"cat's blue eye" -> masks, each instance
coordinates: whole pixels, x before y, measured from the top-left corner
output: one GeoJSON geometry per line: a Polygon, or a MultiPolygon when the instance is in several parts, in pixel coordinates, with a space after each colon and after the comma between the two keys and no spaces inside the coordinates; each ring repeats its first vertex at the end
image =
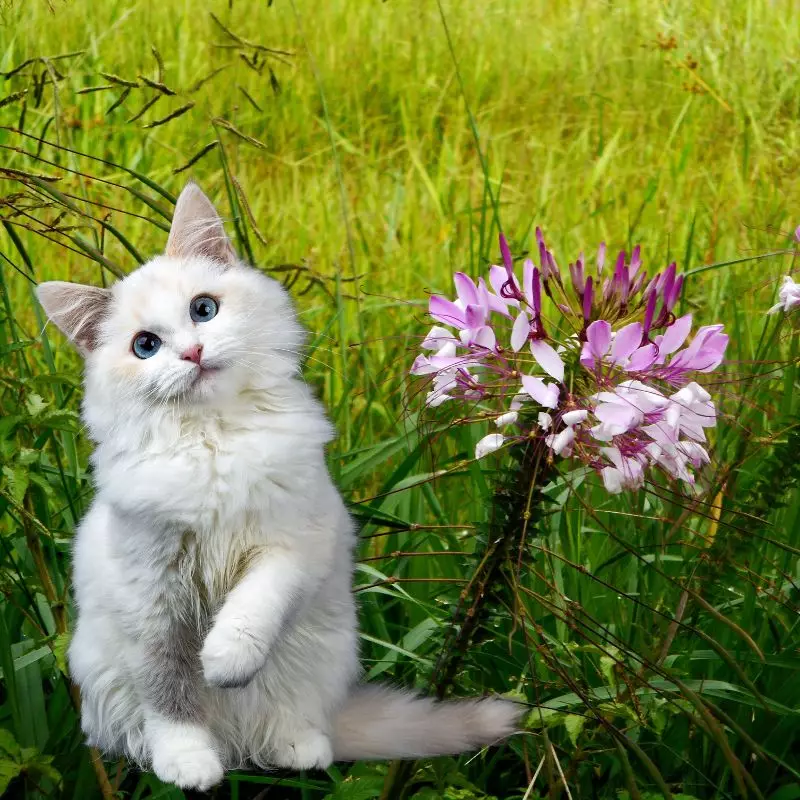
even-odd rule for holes
{"type": "Polygon", "coordinates": [[[216,300],[208,296],[198,296],[191,301],[190,308],[190,313],[191,319],[195,322],[205,322],[214,318],[218,314],[219,305],[216,300]]]}
{"type": "Polygon", "coordinates": [[[160,338],[156,335],[146,331],[142,331],[135,336],[132,343],[132,351],[139,359],[146,359],[151,357],[157,353],[161,346],[162,342],[160,338]]]}

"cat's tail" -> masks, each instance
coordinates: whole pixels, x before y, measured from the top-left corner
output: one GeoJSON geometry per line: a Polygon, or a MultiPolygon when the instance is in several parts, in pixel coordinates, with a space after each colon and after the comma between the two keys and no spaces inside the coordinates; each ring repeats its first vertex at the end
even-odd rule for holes
{"type": "Polygon", "coordinates": [[[376,760],[451,755],[495,744],[516,731],[523,707],[517,703],[497,698],[457,700],[440,702],[378,684],[356,686],[335,719],[333,737],[334,758],[338,760],[376,760]]]}

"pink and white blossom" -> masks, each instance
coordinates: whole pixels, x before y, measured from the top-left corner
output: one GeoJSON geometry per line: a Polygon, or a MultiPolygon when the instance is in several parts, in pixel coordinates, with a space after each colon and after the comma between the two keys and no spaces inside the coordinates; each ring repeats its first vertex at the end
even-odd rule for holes
{"type": "MultiPolygon", "coordinates": [[[[782,284],[779,290],[779,302],[770,308],[768,313],[773,314],[779,311],[789,312],[800,306],[800,283],[795,282],[791,276],[785,276],[782,284]]],[[[800,232],[800,226],[797,231],[800,232]]]]}
{"type": "Polygon", "coordinates": [[[653,469],[691,486],[710,458],[705,446],[707,430],[716,426],[716,409],[710,395],[693,377],[719,368],[729,340],[721,325],[701,326],[692,337],[692,314],[676,317],[673,312],[684,285],[675,263],[648,279],[638,246],[629,257],[621,252],[608,270],[605,245],[600,245],[595,265],[588,265],[582,255],[570,265],[567,283],[537,227],[538,265],[525,258],[520,279],[505,237],[500,238],[502,264],[490,267],[487,281],[458,272],[454,275],[456,298],[430,297],[429,313],[436,323],[422,343],[423,354],[416,359],[410,371],[432,382],[425,402],[432,407],[450,400],[467,401],[504,431],[487,434],[477,443],[475,456],[479,459],[507,444],[540,439],[552,458],[574,458],[596,470],[609,493],[640,489],[653,469]],[[556,323],[552,315],[560,315],[564,322],[556,323]],[[545,297],[549,299],[550,315],[544,305],[545,297]]]}

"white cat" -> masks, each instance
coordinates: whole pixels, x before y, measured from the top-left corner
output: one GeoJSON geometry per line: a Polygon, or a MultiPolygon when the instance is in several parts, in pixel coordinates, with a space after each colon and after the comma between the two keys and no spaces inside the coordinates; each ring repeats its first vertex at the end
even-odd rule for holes
{"type": "Polygon", "coordinates": [[[37,294],[49,317],[85,355],[84,418],[94,443],[96,498],[79,528],[74,549],[74,583],[78,617],[69,653],[70,672],[82,691],[82,725],[90,744],[110,753],[122,753],[170,783],[204,790],[222,780],[224,769],[248,763],[293,768],[325,768],[334,759],[378,759],[455,753],[498,741],[513,732],[520,709],[509,701],[490,699],[438,703],[387,687],[359,685],[356,616],[351,586],[354,527],[325,467],[324,446],[334,435],[321,406],[297,375],[303,335],[286,292],[278,283],[237,260],[214,207],[196,185],[190,182],[178,199],[166,251],[109,289],[59,282],[40,284],[37,294]]]}

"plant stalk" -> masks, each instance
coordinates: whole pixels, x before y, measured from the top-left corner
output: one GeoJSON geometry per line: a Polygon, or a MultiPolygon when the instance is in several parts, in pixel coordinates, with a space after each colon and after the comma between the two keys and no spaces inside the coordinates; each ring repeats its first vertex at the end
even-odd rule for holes
{"type": "MultiPolygon", "coordinates": [[[[510,554],[516,553],[522,537],[527,537],[541,515],[544,498],[541,489],[549,479],[551,468],[543,441],[539,439],[515,447],[509,452],[515,459],[514,467],[502,473],[492,494],[490,520],[487,526],[486,544],[471,578],[462,592],[451,623],[451,637],[445,644],[430,681],[438,699],[445,698],[454,685],[457,675],[476,633],[485,619],[489,602],[505,584],[503,569],[510,554]]],[[[408,793],[419,762],[394,761],[391,765],[379,800],[402,800],[408,793]]]]}

